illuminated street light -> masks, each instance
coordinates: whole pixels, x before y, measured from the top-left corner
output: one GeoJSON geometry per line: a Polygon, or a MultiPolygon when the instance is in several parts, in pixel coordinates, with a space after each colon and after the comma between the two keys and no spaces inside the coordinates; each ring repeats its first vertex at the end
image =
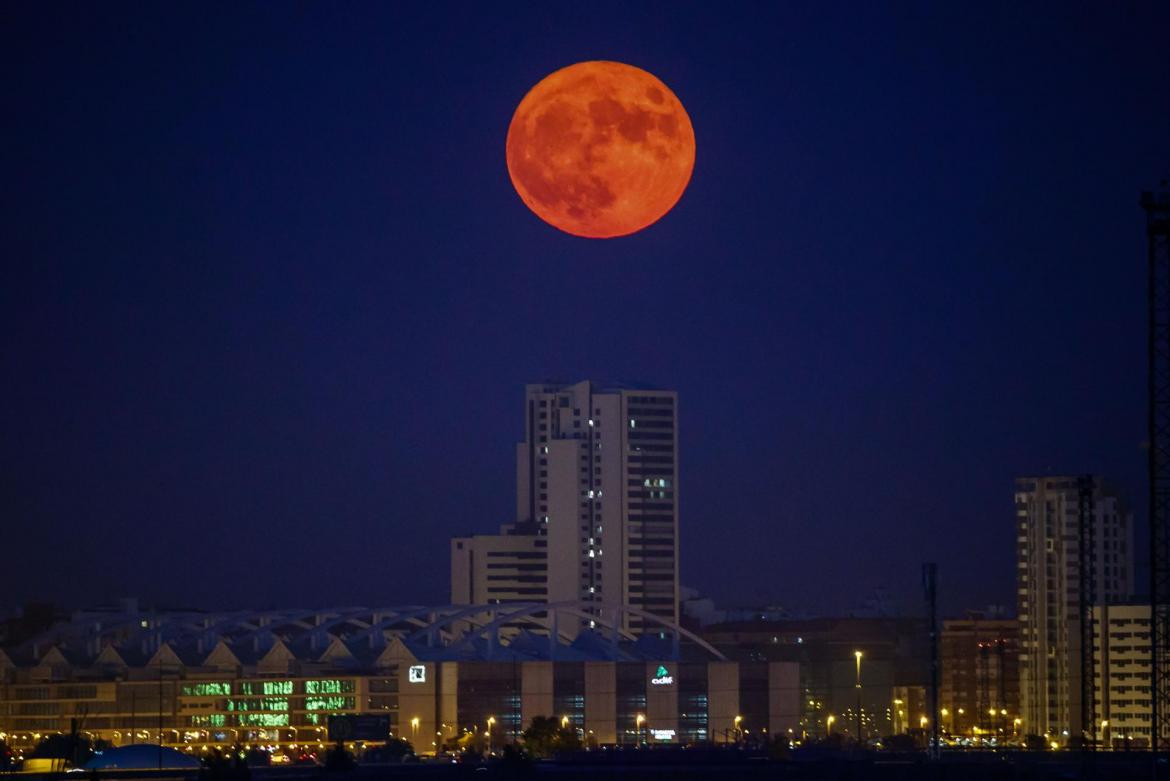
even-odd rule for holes
{"type": "Polygon", "coordinates": [[[636,715],[636,731],[638,742],[641,743],[642,741],[642,725],[646,719],[644,715],[640,713],[636,715]]]}
{"type": "Polygon", "coordinates": [[[496,720],[493,716],[489,716],[487,720],[487,728],[486,735],[488,739],[488,751],[490,757],[492,754],[492,739],[491,730],[496,720]]]}
{"type": "Polygon", "coordinates": [[[836,720],[834,715],[828,715],[826,719],[826,736],[831,735],[831,729],[833,722],[836,720]]]}
{"type": "Polygon", "coordinates": [[[862,724],[862,694],[861,671],[861,664],[863,653],[861,650],[855,650],[854,654],[856,662],[856,698],[857,702],[856,723],[856,738],[859,742],[862,738],[861,726],[862,724]]]}

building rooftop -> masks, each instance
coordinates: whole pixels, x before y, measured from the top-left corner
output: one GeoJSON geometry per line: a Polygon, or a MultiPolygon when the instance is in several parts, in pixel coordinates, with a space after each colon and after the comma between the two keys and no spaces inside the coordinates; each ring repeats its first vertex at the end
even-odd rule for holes
{"type": "Polygon", "coordinates": [[[358,671],[386,666],[390,660],[447,661],[586,661],[723,660],[721,653],[697,636],[675,624],[635,608],[565,603],[323,608],[225,612],[169,611],[83,611],[28,641],[0,653],[0,668],[67,665],[76,668],[179,666],[206,667],[306,664],[358,671]],[[624,630],[613,631],[622,613],[636,614],[653,623],[656,630],[636,636],[624,630]],[[573,640],[558,630],[556,643],[550,640],[554,628],[574,626],[583,620],[594,621],[595,628],[581,630],[573,640]],[[618,616],[616,622],[604,621],[594,613],[600,607],[603,615],[618,616]]]}

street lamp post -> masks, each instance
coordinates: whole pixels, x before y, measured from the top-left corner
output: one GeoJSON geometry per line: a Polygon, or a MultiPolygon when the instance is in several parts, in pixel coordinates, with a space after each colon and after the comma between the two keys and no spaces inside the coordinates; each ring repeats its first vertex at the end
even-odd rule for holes
{"type": "Polygon", "coordinates": [[[857,708],[856,719],[856,731],[857,739],[860,743],[862,739],[862,694],[861,671],[861,662],[863,654],[861,650],[856,650],[854,654],[856,661],[856,704],[857,708]]]}
{"type": "Polygon", "coordinates": [[[495,720],[494,716],[489,716],[487,720],[488,753],[490,757],[493,753],[492,748],[492,737],[491,730],[496,720],[495,720]]]}
{"type": "Polygon", "coordinates": [[[829,714],[826,719],[826,737],[831,736],[831,731],[832,725],[835,720],[835,716],[829,714]]]}
{"type": "Polygon", "coordinates": [[[636,715],[636,738],[639,745],[642,743],[642,725],[645,721],[645,716],[640,713],[636,715]]]}

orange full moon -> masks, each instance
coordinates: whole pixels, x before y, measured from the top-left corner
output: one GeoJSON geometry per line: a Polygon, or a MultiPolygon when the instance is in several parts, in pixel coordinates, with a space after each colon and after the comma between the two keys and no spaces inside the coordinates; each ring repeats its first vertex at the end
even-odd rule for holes
{"type": "Polygon", "coordinates": [[[541,80],[521,101],[512,119],[506,140],[506,160],[511,180],[520,197],[537,216],[558,229],[582,237],[607,238],[631,234],[656,222],[676,204],[691,178],[695,156],[695,138],[690,119],[676,95],[654,75],[630,65],[608,61],[586,61],[560,69],[541,80]]]}

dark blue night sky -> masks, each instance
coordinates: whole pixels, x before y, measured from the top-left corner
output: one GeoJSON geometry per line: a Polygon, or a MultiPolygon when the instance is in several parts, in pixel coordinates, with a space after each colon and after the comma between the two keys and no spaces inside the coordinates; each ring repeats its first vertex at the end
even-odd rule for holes
{"type": "Polygon", "coordinates": [[[1164,3],[853,4],[682,4],[24,4],[4,5],[0,51],[3,90],[0,450],[0,607],[40,597],[77,605],[123,596],[207,607],[446,601],[449,537],[513,520],[513,443],[521,437],[523,384],[548,379],[653,384],[680,392],[682,580],[727,604],[776,604],[813,611],[850,610],[883,586],[907,608],[917,608],[919,563],[937,559],[948,610],[1014,599],[1012,477],[1022,473],[1099,471],[1114,480],[1144,517],[1145,333],[1144,223],[1137,196],[1170,172],[1170,6],[1164,3]],[[514,193],[504,163],[504,139],[514,106],[549,71],[586,59],[616,59],[654,72],[684,101],[698,136],[695,174],[678,207],[649,229],[629,238],[594,242],[562,234],[536,219],[514,193]]]}

